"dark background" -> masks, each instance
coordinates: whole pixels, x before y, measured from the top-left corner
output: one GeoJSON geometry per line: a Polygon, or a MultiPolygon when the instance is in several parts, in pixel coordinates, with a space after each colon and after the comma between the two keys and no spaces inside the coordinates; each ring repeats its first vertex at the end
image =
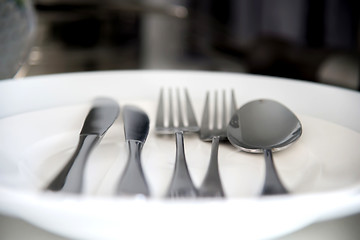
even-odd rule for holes
{"type": "Polygon", "coordinates": [[[21,71],[26,76],[55,73],[83,71],[136,69],[180,69],[241,72],[292,78],[308,81],[321,82],[342,87],[359,90],[359,1],[351,0],[211,0],[184,1],[162,0],[33,0],[37,18],[37,36],[28,61],[21,71]]]}

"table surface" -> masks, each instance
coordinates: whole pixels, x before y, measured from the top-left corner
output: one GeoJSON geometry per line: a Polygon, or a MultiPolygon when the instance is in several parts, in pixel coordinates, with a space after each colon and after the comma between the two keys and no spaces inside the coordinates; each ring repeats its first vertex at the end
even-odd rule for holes
{"type": "MultiPolygon", "coordinates": [[[[360,235],[360,230],[359,226],[360,220],[360,214],[356,214],[347,217],[316,223],[310,225],[302,229],[287,235],[277,238],[279,240],[294,240],[315,239],[320,240],[324,239],[329,240],[358,240],[360,235]]],[[[48,232],[22,220],[16,218],[0,215],[0,239],[6,240],[11,239],[16,239],[59,240],[64,240],[69,239],[58,235],[48,232]]]]}

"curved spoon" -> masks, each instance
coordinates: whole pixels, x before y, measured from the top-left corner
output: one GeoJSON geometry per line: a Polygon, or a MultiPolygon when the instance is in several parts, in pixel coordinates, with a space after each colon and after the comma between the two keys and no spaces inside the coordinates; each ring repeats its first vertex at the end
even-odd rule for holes
{"type": "Polygon", "coordinates": [[[299,138],[302,133],[302,127],[300,122],[296,116],[287,108],[276,101],[264,99],[252,101],[244,105],[233,114],[227,129],[227,135],[231,144],[244,151],[254,153],[264,152],[266,170],[264,188],[263,186],[262,195],[281,194],[289,193],[288,192],[281,182],[273,162],[272,152],[281,150],[288,146],[299,138]]]}

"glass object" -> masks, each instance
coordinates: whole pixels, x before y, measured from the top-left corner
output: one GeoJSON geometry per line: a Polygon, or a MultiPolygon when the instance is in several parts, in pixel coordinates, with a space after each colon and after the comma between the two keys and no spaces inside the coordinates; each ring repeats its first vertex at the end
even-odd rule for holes
{"type": "Polygon", "coordinates": [[[31,0],[0,0],[0,73],[0,79],[13,78],[22,65],[26,60],[34,40],[36,20],[32,2],[31,0]]]}

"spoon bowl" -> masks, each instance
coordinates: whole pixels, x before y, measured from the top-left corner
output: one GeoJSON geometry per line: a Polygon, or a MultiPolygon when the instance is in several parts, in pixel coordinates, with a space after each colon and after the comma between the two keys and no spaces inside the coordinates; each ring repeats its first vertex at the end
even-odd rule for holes
{"type": "Polygon", "coordinates": [[[281,194],[289,193],[281,182],[273,162],[272,152],[281,150],[289,146],[297,140],[302,135],[302,127],[298,118],[285,106],[275,101],[266,99],[262,99],[252,101],[244,105],[233,114],[227,129],[227,136],[231,144],[245,152],[258,153],[264,153],[266,170],[264,188],[263,186],[262,195],[281,194]]]}

